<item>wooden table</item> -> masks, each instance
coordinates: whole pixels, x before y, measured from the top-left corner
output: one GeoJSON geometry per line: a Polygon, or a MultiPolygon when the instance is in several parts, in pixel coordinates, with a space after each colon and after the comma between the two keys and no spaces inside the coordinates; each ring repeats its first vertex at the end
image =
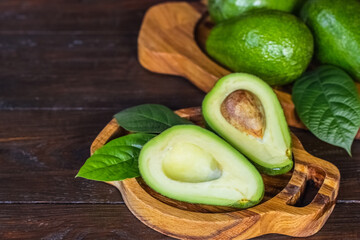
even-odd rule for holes
{"type": "MultiPolygon", "coordinates": [[[[144,103],[159,103],[175,109],[200,105],[204,94],[182,78],[151,73],[142,68],[137,61],[137,35],[145,10],[160,1],[153,0],[1,0],[0,5],[0,203],[0,239],[171,239],[148,228],[137,220],[125,206],[120,194],[112,187],[105,184],[74,177],[88,156],[91,142],[116,112],[127,107],[144,103]]],[[[360,239],[360,141],[354,142],[352,159],[341,149],[323,143],[307,131],[292,129],[302,141],[306,149],[315,156],[326,159],[338,166],[342,175],[340,191],[337,204],[331,217],[321,231],[309,239],[360,239]]],[[[289,239],[285,236],[268,235],[258,239],[289,239]]]]}

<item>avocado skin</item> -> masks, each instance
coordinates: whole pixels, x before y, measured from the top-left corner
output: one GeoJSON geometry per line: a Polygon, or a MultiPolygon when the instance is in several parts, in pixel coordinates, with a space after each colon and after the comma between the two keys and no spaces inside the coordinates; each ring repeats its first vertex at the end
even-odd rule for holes
{"type": "Polygon", "coordinates": [[[265,188],[264,188],[258,200],[254,201],[248,200],[250,201],[243,202],[239,202],[228,206],[231,207],[236,208],[240,208],[244,209],[252,207],[258,204],[263,200],[265,193],[265,188]]]}
{"type": "Polygon", "coordinates": [[[356,0],[309,0],[303,7],[300,14],[305,23],[308,25],[314,34],[315,42],[315,54],[319,61],[324,64],[331,64],[342,68],[352,75],[357,81],[360,81],[360,1],[356,0]]]}
{"type": "Polygon", "coordinates": [[[286,12],[291,12],[299,8],[299,7],[305,0],[208,0],[208,8],[211,18],[215,23],[219,23],[225,20],[227,20],[240,15],[246,12],[256,9],[271,9],[278,10],[286,12]]]}
{"type": "Polygon", "coordinates": [[[259,10],[216,25],[212,30],[206,42],[206,49],[209,55],[217,61],[231,70],[237,72],[244,72],[256,75],[271,85],[281,85],[289,83],[300,77],[307,67],[311,60],[313,53],[313,38],[310,31],[302,21],[290,14],[273,10],[259,10]]]}
{"type": "Polygon", "coordinates": [[[249,159],[252,163],[259,171],[259,172],[263,173],[267,175],[274,176],[284,174],[290,171],[293,167],[293,162],[291,162],[287,165],[280,167],[273,168],[265,167],[259,164],[258,164],[250,159],[249,159]]]}

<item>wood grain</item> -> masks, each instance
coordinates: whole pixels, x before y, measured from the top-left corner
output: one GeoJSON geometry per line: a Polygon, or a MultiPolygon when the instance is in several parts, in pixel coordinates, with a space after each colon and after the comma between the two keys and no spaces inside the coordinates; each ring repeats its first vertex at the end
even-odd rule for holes
{"type": "Polygon", "coordinates": [[[179,77],[161,76],[157,74],[152,74],[140,66],[137,59],[137,38],[143,15],[146,9],[162,1],[152,0],[141,0],[138,6],[137,2],[110,0],[97,1],[65,0],[31,0],[26,3],[20,0],[2,0],[0,4],[0,110],[47,110],[51,111],[62,110],[97,110],[104,111],[111,110],[114,114],[121,109],[133,105],[145,103],[167,103],[172,109],[196,106],[200,104],[203,97],[201,91],[186,83],[179,77]]]}
{"type": "MultiPolygon", "coordinates": [[[[200,105],[205,94],[182,78],[175,76],[154,74],[144,69],[137,61],[137,37],[144,14],[148,8],[166,0],[26,0],[1,0],[0,8],[0,171],[0,239],[112,239],[147,240],[172,239],[147,227],[134,217],[123,203],[121,195],[113,186],[103,183],[73,178],[80,167],[89,156],[89,147],[93,139],[115,113],[127,107],[145,103],[157,103],[166,105],[173,109],[200,105]]],[[[291,129],[300,139],[307,151],[316,156],[330,161],[341,170],[341,181],[337,204],[327,223],[316,235],[306,238],[316,240],[341,239],[354,240],[360,238],[359,219],[360,207],[360,180],[357,171],[360,167],[360,141],[354,141],[351,158],[343,150],[320,141],[305,129],[291,129]]],[[[255,239],[294,239],[283,235],[270,234],[255,239]]]]}
{"type": "MultiPolygon", "coordinates": [[[[103,239],[126,240],[137,240],[141,239],[152,240],[168,240],[173,239],[150,229],[135,218],[125,205],[111,204],[83,204],[79,205],[59,204],[9,204],[0,206],[1,213],[0,218],[0,239],[19,239],[24,240],[43,239],[47,240],[54,239],[103,239]]],[[[336,208],[326,224],[319,233],[306,239],[314,240],[345,239],[358,239],[360,235],[358,228],[358,222],[353,220],[360,218],[360,204],[337,204],[336,208]],[[352,213],[353,219],[342,213],[348,214],[352,213]],[[344,238],[344,229],[346,225],[347,233],[344,238]]],[[[255,239],[278,240],[286,240],[291,238],[275,234],[269,234],[255,239]]]]}
{"type": "MultiPolygon", "coordinates": [[[[128,208],[138,219],[148,226],[166,235],[181,239],[246,239],[270,233],[275,233],[301,237],[309,236],[318,232],[325,223],[334,208],[339,189],[340,173],[334,165],[326,161],[314,157],[305,151],[297,137],[292,135],[293,152],[295,165],[291,178],[285,187],[279,192],[266,191],[268,200],[256,206],[245,210],[241,210],[194,204],[190,204],[172,200],[160,195],[146,187],[144,182],[134,179],[129,179],[119,182],[108,182],[119,189],[128,208]],[[310,181],[319,188],[312,201],[305,205],[300,204],[299,200],[307,189],[306,184],[310,181]]],[[[92,153],[112,139],[126,133],[117,123],[114,118],[100,133],[91,146],[92,153]]],[[[188,108],[176,112],[180,116],[188,119],[201,126],[203,123],[200,108],[188,108]]],[[[270,188],[287,179],[280,175],[280,179],[275,178],[276,183],[274,185],[269,178],[265,182],[269,184],[270,188]]]]}
{"type": "MultiPolygon", "coordinates": [[[[205,92],[209,92],[219,78],[230,73],[230,71],[221,66],[205,54],[204,45],[209,32],[213,25],[210,21],[206,14],[207,7],[200,3],[192,3],[181,2],[179,3],[165,3],[154,6],[148,10],[142,23],[138,39],[138,57],[142,66],[151,71],[159,73],[176,75],[181,76],[186,78],[196,86],[205,92]]],[[[297,115],[290,94],[279,88],[274,90],[284,110],[285,116],[287,121],[290,126],[300,128],[306,128],[297,115]]],[[[360,139],[360,130],[355,138],[360,139]]],[[[360,84],[356,83],[359,93],[360,91],[360,84]]]]}

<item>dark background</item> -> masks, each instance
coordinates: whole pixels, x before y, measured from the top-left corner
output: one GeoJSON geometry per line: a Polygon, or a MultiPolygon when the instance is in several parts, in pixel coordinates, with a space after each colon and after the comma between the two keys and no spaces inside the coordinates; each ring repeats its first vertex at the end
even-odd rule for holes
{"type": "MultiPolygon", "coordinates": [[[[89,148],[92,141],[115,113],[127,107],[143,103],[159,103],[175,109],[200,105],[204,94],[182,78],[151,73],[141,67],[137,60],[137,36],[145,10],[161,1],[141,0],[0,0],[0,197],[0,239],[171,239],[146,227],[131,214],[124,204],[120,194],[116,189],[103,183],[73,178],[89,155],[89,148]]],[[[309,239],[360,239],[360,141],[354,142],[351,159],[344,150],[322,143],[306,130],[292,129],[310,153],[333,163],[340,169],[342,177],[338,202],[333,213],[321,231],[309,239]]],[[[259,239],[289,239],[285,236],[268,235],[259,239]]]]}

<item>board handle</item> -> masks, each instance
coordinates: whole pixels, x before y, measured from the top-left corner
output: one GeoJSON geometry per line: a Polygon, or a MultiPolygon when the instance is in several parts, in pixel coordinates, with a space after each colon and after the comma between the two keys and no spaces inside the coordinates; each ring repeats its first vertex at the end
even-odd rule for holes
{"type": "Polygon", "coordinates": [[[285,189],[274,198],[264,204],[259,206],[264,214],[263,219],[271,224],[266,225],[267,229],[262,231],[269,233],[276,233],[280,234],[285,231],[289,236],[304,237],[312,235],[319,231],[326,221],[334,207],[338,193],[340,178],[340,173],[337,167],[331,163],[315,157],[304,150],[299,140],[296,138],[294,151],[293,152],[296,163],[292,177],[285,189]],[[320,187],[312,201],[307,206],[297,206],[297,203],[306,190],[307,181],[314,181],[315,186],[320,187]],[[281,221],[281,227],[279,228],[277,223],[281,221]]]}
{"type": "Polygon", "coordinates": [[[202,3],[170,2],[156,5],[150,8],[145,14],[138,38],[138,58],[141,65],[145,68],[154,72],[181,76],[186,78],[199,88],[205,92],[209,91],[220,77],[231,73],[214,62],[200,49],[195,40],[194,31],[198,22],[206,11],[206,7],[202,3]]]}

